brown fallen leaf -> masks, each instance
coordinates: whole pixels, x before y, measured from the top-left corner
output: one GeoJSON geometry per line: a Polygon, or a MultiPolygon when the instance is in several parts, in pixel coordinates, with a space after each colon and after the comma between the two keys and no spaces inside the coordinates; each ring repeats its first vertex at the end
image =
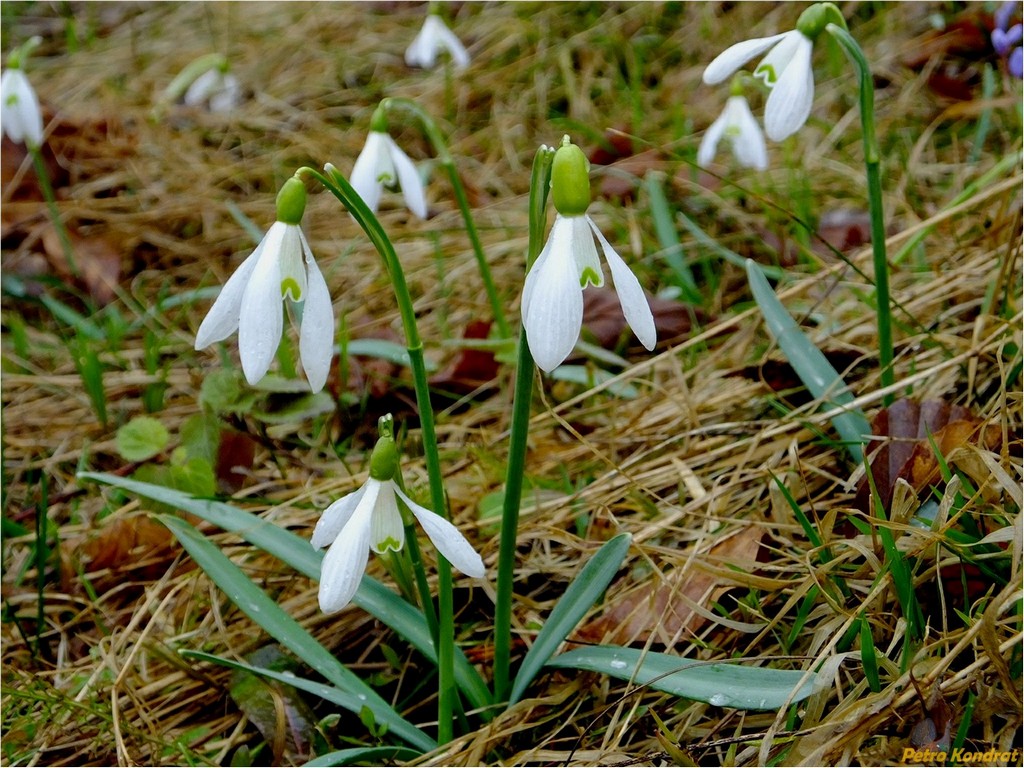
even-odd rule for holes
{"type": "Polygon", "coordinates": [[[156,580],[162,576],[177,554],[178,549],[169,530],[146,515],[142,514],[126,518],[119,518],[108,524],[104,525],[81,545],[79,552],[83,562],[84,570],[97,593],[102,594],[129,581],[142,583],[156,580]]]}
{"type": "Polygon", "coordinates": [[[219,438],[215,475],[221,490],[229,494],[234,494],[243,488],[250,475],[255,455],[256,441],[247,434],[230,429],[222,429],[219,438]]]}
{"type": "MultiPolygon", "coordinates": [[[[684,567],[674,569],[656,583],[648,580],[625,592],[598,618],[582,626],[573,638],[585,642],[624,645],[645,642],[655,633],[655,642],[662,642],[667,638],[696,633],[707,620],[692,608],[691,603],[705,608],[737,584],[703,570],[692,561],[684,567]]],[[[717,544],[706,554],[701,556],[702,560],[711,559],[749,570],[755,567],[763,531],[755,526],[744,526],[717,544]]]]}
{"type": "MultiPolygon", "coordinates": [[[[942,401],[929,401],[922,403],[904,398],[876,414],[872,424],[872,434],[876,437],[868,444],[868,455],[872,456],[870,468],[883,508],[889,510],[897,480],[904,479],[921,495],[940,480],[940,467],[933,448],[933,442],[943,457],[948,459],[956,448],[972,444],[991,450],[997,450],[1001,442],[1001,430],[995,425],[983,426],[982,421],[965,408],[942,401]]],[[[869,515],[873,513],[869,483],[867,477],[860,481],[853,506],[869,515]]]]}
{"type": "MultiPolygon", "coordinates": [[[[584,326],[594,342],[605,349],[616,350],[626,339],[631,344],[636,344],[635,339],[625,320],[616,292],[608,287],[597,288],[591,287],[584,291],[584,326]]],[[[660,298],[647,295],[654,318],[659,343],[683,337],[691,330],[692,321],[695,317],[702,322],[706,319],[700,311],[678,300],[660,298]]]]}
{"type": "MultiPolygon", "coordinates": [[[[429,378],[430,387],[451,395],[462,396],[495,384],[499,368],[499,364],[491,350],[462,347],[446,367],[429,378]]],[[[472,340],[487,340],[491,326],[490,321],[477,320],[469,322],[463,333],[463,339],[472,340]]]]}
{"type": "MultiPolygon", "coordinates": [[[[121,251],[113,241],[101,235],[82,236],[69,227],[68,234],[72,253],[78,273],[78,278],[85,285],[93,299],[100,305],[106,305],[115,298],[122,265],[121,251]]],[[[61,239],[53,225],[47,225],[42,233],[43,248],[55,274],[65,279],[72,277],[73,271],[67,259],[61,239]]]]}

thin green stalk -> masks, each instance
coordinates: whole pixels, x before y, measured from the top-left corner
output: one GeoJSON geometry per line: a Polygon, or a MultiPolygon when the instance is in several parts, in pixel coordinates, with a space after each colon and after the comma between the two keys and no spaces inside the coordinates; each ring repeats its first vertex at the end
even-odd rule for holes
{"type": "Polygon", "coordinates": [[[452,156],[447,147],[442,134],[433,118],[414,102],[407,99],[390,97],[383,100],[380,105],[385,111],[395,108],[403,109],[413,114],[420,122],[440,162],[445,168],[452,185],[457,204],[462,214],[469,239],[477,261],[478,267],[501,339],[512,339],[512,333],[493,279],[471,212],[464,186],[459,175],[452,156]]]}
{"type": "MultiPolygon", "coordinates": [[[[420,418],[425,460],[429,478],[433,511],[447,519],[448,512],[435,430],[422,342],[417,327],[414,304],[399,260],[393,246],[378,220],[340,172],[329,163],[325,168],[327,176],[312,168],[304,167],[298,172],[314,177],[342,202],[364,230],[382,257],[393,287],[404,330],[420,418]]],[[[452,739],[454,699],[457,695],[454,678],[454,628],[451,566],[439,553],[438,564],[439,617],[437,645],[439,685],[438,708],[438,740],[442,745],[452,739]]]]}
{"type": "MultiPolygon", "coordinates": [[[[518,520],[521,500],[533,383],[535,368],[523,327],[520,331],[516,377],[514,388],[510,442],[500,535],[495,616],[494,695],[495,703],[507,700],[510,684],[511,628],[511,607],[518,520]]],[[[546,205],[553,152],[546,147],[541,147],[535,156],[531,180],[530,203],[530,225],[527,264],[527,272],[541,251],[546,221],[546,205]]]]}
{"type": "MultiPolygon", "coordinates": [[[[874,89],[871,71],[861,48],[847,30],[836,24],[830,23],[825,28],[840,45],[857,68],[859,77],[860,107],[867,182],[874,270],[876,287],[876,309],[882,388],[888,387],[894,383],[894,372],[892,366],[894,353],[891,323],[891,305],[889,285],[889,267],[886,254],[884,216],[880,174],[880,152],[875,131],[874,108],[874,89]]],[[[890,405],[894,397],[891,393],[884,398],[884,405],[890,405]]]]}
{"type": "Polygon", "coordinates": [[[39,147],[28,144],[27,148],[32,158],[35,172],[45,199],[52,223],[57,233],[69,268],[73,276],[78,277],[79,272],[69,235],[60,214],[46,167],[39,147]]]}

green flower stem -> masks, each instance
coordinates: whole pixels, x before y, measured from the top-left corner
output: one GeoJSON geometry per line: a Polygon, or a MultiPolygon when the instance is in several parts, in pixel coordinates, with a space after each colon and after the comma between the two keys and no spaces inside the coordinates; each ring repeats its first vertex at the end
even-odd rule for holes
{"type": "MultiPolygon", "coordinates": [[[[875,131],[874,108],[874,89],[871,71],[863,52],[859,45],[846,29],[832,22],[824,28],[840,45],[858,70],[862,131],[865,159],[876,292],[876,308],[882,389],[894,384],[893,358],[894,354],[891,321],[891,303],[889,285],[889,268],[886,251],[883,202],[880,175],[880,152],[875,131]]],[[[890,405],[894,397],[890,394],[885,397],[884,405],[890,405]]]]}
{"type": "MultiPolygon", "coordinates": [[[[314,177],[343,203],[364,230],[382,257],[393,287],[404,330],[420,418],[425,460],[429,478],[433,511],[447,519],[448,514],[422,344],[417,325],[414,306],[401,263],[379,221],[340,172],[329,163],[325,168],[327,176],[309,167],[301,168],[298,173],[314,177]]],[[[454,677],[454,628],[451,566],[439,553],[438,560],[438,636],[437,640],[439,685],[438,708],[438,741],[443,744],[452,740],[453,704],[456,693],[454,677]]]]}
{"type": "Polygon", "coordinates": [[[380,107],[386,111],[393,109],[401,109],[411,113],[419,120],[425,133],[430,141],[440,162],[445,168],[453,188],[457,204],[462,214],[468,236],[477,261],[478,267],[501,339],[511,339],[512,333],[494,282],[471,212],[464,186],[442,134],[433,118],[414,102],[408,99],[388,97],[381,102],[380,107]]]}
{"type": "MultiPolygon", "coordinates": [[[[510,442],[500,535],[495,616],[494,687],[494,702],[506,702],[510,686],[511,626],[511,609],[518,523],[521,501],[535,365],[527,343],[525,328],[520,331],[516,377],[514,388],[510,442]]],[[[531,178],[529,239],[527,263],[527,273],[541,251],[546,221],[546,206],[553,151],[542,146],[535,156],[531,178]]]]}
{"type": "Polygon", "coordinates": [[[61,217],[46,167],[39,147],[27,144],[28,151],[32,158],[35,172],[39,181],[48,209],[52,223],[58,235],[65,258],[72,275],[76,277],[80,275],[74,255],[73,249],[68,232],[61,217]]]}

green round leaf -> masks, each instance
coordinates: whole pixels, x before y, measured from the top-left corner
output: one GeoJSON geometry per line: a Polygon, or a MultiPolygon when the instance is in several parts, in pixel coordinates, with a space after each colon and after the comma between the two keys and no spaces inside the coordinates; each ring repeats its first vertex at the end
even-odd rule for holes
{"type": "Polygon", "coordinates": [[[151,416],[141,416],[133,419],[119,429],[116,436],[116,443],[119,454],[127,461],[144,461],[156,455],[166,448],[170,439],[168,431],[161,422],[151,416]]]}

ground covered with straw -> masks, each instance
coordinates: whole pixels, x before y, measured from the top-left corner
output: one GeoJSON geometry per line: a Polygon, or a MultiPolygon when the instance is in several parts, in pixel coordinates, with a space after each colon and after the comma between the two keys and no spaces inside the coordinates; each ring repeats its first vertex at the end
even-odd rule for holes
{"type": "MultiPolygon", "coordinates": [[[[312,191],[303,225],[331,291],[342,345],[323,398],[239,387],[236,343],[195,352],[195,332],[216,292],[255,242],[246,226],[269,227],[277,189],[301,164],[350,171],[381,97],[413,98],[443,126],[500,292],[517,329],[527,240],[527,195],[534,152],[569,133],[592,159],[593,216],[653,297],[660,342],[652,354],[638,346],[608,294],[589,288],[585,355],[571,360],[579,377],[538,377],[530,433],[513,605],[513,664],[521,658],[583,563],[618,532],[633,538],[619,574],[564,647],[606,642],[702,661],[729,660],[800,671],[836,659],[832,683],[797,705],[762,713],[698,702],[593,673],[546,669],[520,702],[487,722],[471,718],[451,743],[411,762],[424,765],[886,765],[942,743],[995,754],[987,764],[1021,764],[1021,90],[988,44],[993,8],[986,4],[843,4],[842,11],[873,67],[892,281],[896,387],[881,387],[859,116],[854,78],[839,49],[815,53],[817,85],[810,123],[770,152],[767,172],[740,170],[723,151],[706,170],[694,163],[701,134],[720,112],[727,90],[701,84],[703,66],[732,42],[792,28],[801,9],[788,4],[462,3],[442,9],[474,59],[468,68],[409,69],[402,57],[427,12],[425,4],[380,3],[3,4],[5,53],[35,34],[44,39],[27,66],[47,118],[46,158],[77,259],[73,276],[24,151],[3,139],[3,763],[11,765],[292,765],[343,747],[397,743],[374,724],[324,702],[180,655],[186,648],[264,665],[293,663],[192,561],[153,513],[169,510],[76,476],[94,470],[197,491],[177,451],[215,413],[218,465],[205,495],[220,497],[307,538],[324,506],[363,483],[378,417],[392,411],[403,433],[409,492],[427,498],[412,389],[405,367],[373,353],[377,341],[402,342],[390,285],[374,248],[333,197],[312,191]],[[829,409],[809,396],[766,330],[739,258],[771,267],[778,298],[847,381],[880,444],[902,444],[904,460],[874,463],[875,494],[833,429],[829,409]],[[241,103],[225,114],[162,98],[168,83],[193,59],[222,52],[244,88],[241,103]],[[117,430],[145,414],[167,429],[166,450],[133,462],[117,430]],[[678,248],[657,227],[651,185],[663,190],[678,248]],[[683,299],[674,265],[682,258],[698,279],[700,301],[683,299]]],[[[493,569],[514,370],[510,356],[478,349],[491,315],[449,182],[434,164],[428,185],[429,219],[416,220],[387,192],[379,215],[408,274],[433,374],[441,455],[453,518],[493,569]]],[[[435,729],[434,668],[369,613],[353,606],[330,617],[317,610],[317,584],[234,535],[193,520],[262,589],[413,723],[435,729]]],[[[487,679],[493,645],[493,583],[456,576],[456,640],[487,679]]],[[[395,124],[391,133],[419,164],[433,162],[420,132],[395,124]]],[[[392,586],[379,557],[368,572],[392,586]]]]}

